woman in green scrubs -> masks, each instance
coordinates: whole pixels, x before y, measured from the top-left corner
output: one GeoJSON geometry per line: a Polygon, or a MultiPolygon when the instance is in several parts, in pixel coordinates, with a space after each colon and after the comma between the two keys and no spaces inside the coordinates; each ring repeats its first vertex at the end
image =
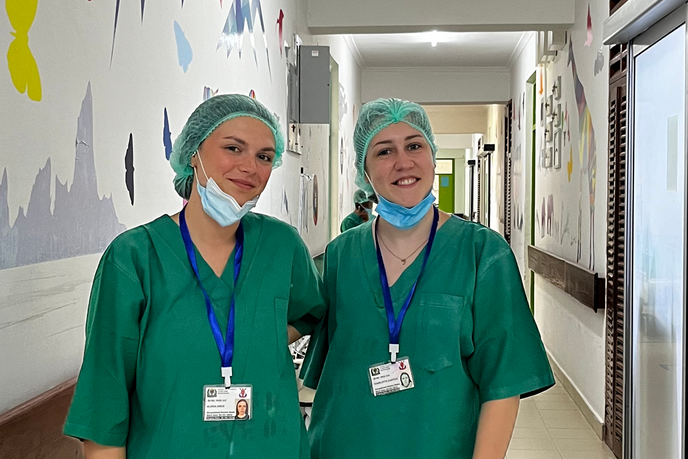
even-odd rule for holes
{"type": "Polygon", "coordinates": [[[328,312],[314,333],[304,367],[305,385],[316,389],[309,432],[312,458],[333,459],[367,458],[384,459],[422,458],[502,459],[506,454],[521,398],[540,392],[555,384],[538,330],[530,312],[512,251],[502,237],[488,228],[437,211],[432,194],[436,149],[427,115],[420,106],[406,101],[383,99],[367,103],[361,110],[354,136],[357,158],[357,186],[378,195],[377,219],[341,234],[326,249],[323,280],[328,312]]]}
{"type": "Polygon", "coordinates": [[[355,210],[344,218],[340,226],[340,233],[363,224],[369,220],[371,215],[373,203],[365,191],[359,189],[354,193],[353,200],[355,206],[355,210]]]}
{"type": "Polygon", "coordinates": [[[278,122],[266,108],[253,99],[238,95],[220,95],[207,100],[193,112],[175,143],[170,161],[176,173],[175,189],[188,203],[180,214],[162,217],[126,232],[114,240],[103,255],[94,278],[87,317],[84,359],[64,433],[84,440],[86,458],[240,458],[273,457],[303,459],[308,457],[308,442],[299,407],[295,377],[287,344],[313,328],[324,313],[319,277],[306,247],[293,228],[274,218],[249,212],[265,187],[273,168],[279,166],[284,145],[278,122]]]}

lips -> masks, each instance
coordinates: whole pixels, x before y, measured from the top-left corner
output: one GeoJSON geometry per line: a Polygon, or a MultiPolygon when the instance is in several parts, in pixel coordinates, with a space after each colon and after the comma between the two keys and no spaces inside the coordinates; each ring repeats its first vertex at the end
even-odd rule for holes
{"type": "Polygon", "coordinates": [[[239,179],[229,179],[233,184],[242,189],[246,189],[246,190],[254,188],[255,186],[254,184],[248,181],[239,179]]]}
{"type": "Polygon", "coordinates": [[[394,182],[395,185],[402,186],[407,186],[412,185],[419,181],[420,179],[416,177],[404,177],[394,182]]]}

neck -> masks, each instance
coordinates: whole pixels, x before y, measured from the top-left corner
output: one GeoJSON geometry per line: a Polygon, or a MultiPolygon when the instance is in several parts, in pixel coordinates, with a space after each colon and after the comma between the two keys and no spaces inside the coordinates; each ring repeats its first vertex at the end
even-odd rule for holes
{"type": "Polygon", "coordinates": [[[432,224],[434,212],[434,206],[431,206],[429,210],[417,225],[407,230],[401,230],[395,227],[382,218],[378,218],[378,233],[387,241],[389,241],[396,245],[408,243],[428,238],[432,224]]]}
{"type": "Polygon", "coordinates": [[[231,245],[233,246],[236,240],[236,232],[239,225],[239,222],[227,227],[222,227],[204,211],[202,205],[200,197],[194,188],[187,204],[185,212],[187,223],[191,237],[196,245],[200,243],[214,246],[231,245]]]}

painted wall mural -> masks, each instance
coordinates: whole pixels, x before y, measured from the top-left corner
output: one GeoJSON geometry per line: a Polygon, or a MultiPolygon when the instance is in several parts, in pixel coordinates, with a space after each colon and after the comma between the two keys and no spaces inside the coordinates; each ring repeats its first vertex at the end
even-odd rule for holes
{"type": "Polygon", "coordinates": [[[227,57],[229,57],[233,50],[236,48],[241,59],[244,36],[244,31],[248,29],[256,67],[258,64],[257,52],[255,44],[254,25],[258,18],[262,34],[262,39],[266,54],[268,70],[271,74],[269,51],[266,35],[261,0],[234,0],[228,15],[217,46],[218,50],[224,47],[226,50],[227,57]]]}
{"type": "Polygon", "coordinates": [[[133,139],[133,135],[130,132],[129,139],[124,161],[125,167],[125,186],[128,191],[131,205],[134,205],[134,152],[133,139]]]}
{"type": "Polygon", "coordinates": [[[169,161],[171,155],[172,149],[172,141],[170,128],[168,114],[166,106],[164,109],[163,134],[163,143],[166,161],[167,159],[169,161]]]}
{"type": "Polygon", "coordinates": [[[38,66],[29,46],[29,38],[28,34],[36,15],[38,0],[5,0],[5,6],[10,23],[14,31],[10,33],[14,38],[8,49],[7,56],[8,67],[12,82],[17,91],[22,94],[26,93],[29,98],[34,101],[42,101],[42,88],[38,66]]]}
{"type": "Polygon", "coordinates": [[[190,65],[193,59],[193,51],[190,43],[186,37],[185,34],[180,25],[177,21],[174,21],[174,29],[177,48],[178,59],[178,63],[185,73],[187,72],[190,65]]]}
{"type": "MultiPolygon", "coordinates": [[[[594,261],[594,238],[595,196],[597,157],[595,134],[591,113],[585,95],[585,90],[577,72],[572,40],[569,40],[569,49],[568,64],[571,68],[574,84],[575,94],[579,118],[579,157],[581,168],[581,173],[586,175],[587,180],[589,212],[589,252],[588,269],[595,270],[594,261]]],[[[577,262],[582,258],[581,250],[579,250],[577,262]]],[[[583,223],[579,219],[579,226],[583,223]]],[[[579,230],[579,236],[582,231],[579,230]]]]}
{"type": "Polygon", "coordinates": [[[119,221],[111,198],[99,196],[95,169],[93,139],[93,103],[90,83],[89,82],[77,122],[75,162],[74,174],[71,185],[55,177],[55,194],[51,197],[51,159],[47,160],[45,166],[39,170],[32,188],[29,203],[25,211],[21,206],[12,226],[9,213],[7,168],[3,172],[3,177],[0,183],[0,269],[4,269],[94,253],[103,252],[114,237],[126,229],[119,221]]]}

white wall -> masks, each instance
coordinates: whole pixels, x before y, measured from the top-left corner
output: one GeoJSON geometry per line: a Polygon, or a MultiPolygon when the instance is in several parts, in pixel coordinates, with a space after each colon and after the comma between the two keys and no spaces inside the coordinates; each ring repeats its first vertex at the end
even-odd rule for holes
{"type": "MultiPolygon", "coordinates": [[[[594,152],[581,150],[582,139],[579,124],[585,125],[585,117],[579,115],[568,45],[553,62],[539,69],[536,85],[537,111],[536,150],[537,154],[535,202],[536,212],[535,238],[536,246],[596,271],[600,276],[605,277],[606,227],[606,184],[607,156],[608,50],[602,47],[602,24],[608,13],[608,3],[601,0],[590,1],[594,38],[590,47],[585,46],[588,2],[577,0],[575,4],[575,24],[567,33],[573,45],[577,74],[585,93],[594,132],[594,152]],[[560,102],[564,113],[568,110],[568,121],[562,128],[567,141],[562,143],[561,169],[543,167],[540,162],[545,127],[540,126],[540,87],[549,96],[556,76],[561,76],[562,88],[560,102]],[[595,75],[594,66],[599,48],[605,61],[603,71],[595,75]],[[592,197],[589,188],[589,177],[596,177],[597,184],[592,197]],[[545,216],[543,226],[543,203],[545,216]]],[[[547,349],[575,386],[600,422],[604,415],[605,337],[605,316],[602,310],[595,313],[536,275],[535,286],[535,316],[547,349]]],[[[526,93],[526,80],[535,69],[535,43],[533,39],[526,46],[512,69],[512,98],[516,101],[526,93]]],[[[514,174],[514,193],[525,193],[514,198],[514,223],[521,211],[517,206],[527,206],[526,193],[530,189],[527,176],[514,174]]],[[[527,124],[514,129],[514,152],[520,144],[522,168],[529,169],[526,136],[530,134],[527,124]]],[[[512,242],[520,267],[525,267],[526,232],[515,228],[512,242]]],[[[530,223],[525,217],[524,228],[530,223]]]]}
{"type": "Polygon", "coordinates": [[[473,148],[473,134],[435,134],[435,142],[436,146],[440,149],[446,148],[447,149],[464,149],[464,150],[473,148]]]}
{"type": "MultiPolygon", "coordinates": [[[[306,0],[297,0],[297,26],[296,31],[305,44],[312,44],[330,47],[330,54],[339,66],[340,84],[340,97],[345,96],[340,100],[339,121],[339,142],[340,148],[339,163],[340,175],[338,183],[339,193],[338,212],[340,221],[354,210],[353,193],[358,189],[354,182],[355,174],[355,154],[353,144],[353,132],[358,114],[362,103],[362,62],[358,61],[359,55],[352,42],[348,37],[338,36],[313,35],[311,31],[307,26],[307,11],[306,0]]],[[[339,223],[332,229],[334,234],[339,234],[339,223]]]]}
{"type": "Polygon", "coordinates": [[[439,69],[409,68],[402,69],[388,68],[372,68],[364,70],[362,84],[362,102],[373,100],[382,97],[394,97],[413,101],[422,104],[438,103],[443,104],[479,104],[506,103],[510,98],[509,87],[510,76],[508,71],[496,69],[439,69]]]}
{"type": "Polygon", "coordinates": [[[427,114],[433,129],[433,134],[437,135],[448,134],[458,134],[469,135],[475,133],[487,133],[487,118],[489,106],[483,105],[426,105],[423,107],[427,114]]]}
{"type": "Polygon", "coordinates": [[[308,5],[308,26],[317,33],[327,34],[342,33],[392,33],[426,31],[441,26],[442,30],[453,31],[497,30],[537,30],[567,28],[573,21],[573,3],[566,0],[514,0],[507,2],[499,0],[484,0],[479,2],[468,0],[429,0],[421,2],[413,0],[396,0],[392,2],[373,2],[366,0],[309,0],[308,5]]]}
{"type": "MultiPolygon", "coordinates": [[[[222,93],[255,91],[257,98],[278,115],[286,132],[286,56],[280,53],[281,44],[276,23],[281,9],[284,14],[282,35],[287,42],[295,30],[305,28],[305,18],[299,26],[296,0],[265,0],[261,2],[266,29],[264,35],[254,20],[255,55],[249,31],[244,32],[241,58],[236,48],[229,54],[217,45],[233,2],[184,2],[146,2],[143,21],[139,4],[121,2],[113,51],[114,2],[89,2],[65,4],[41,1],[29,35],[29,45],[40,72],[42,99],[34,102],[14,88],[8,71],[0,72],[1,109],[0,114],[0,168],[7,171],[7,211],[12,225],[22,207],[26,211],[38,171],[50,160],[50,189],[43,194],[52,211],[57,180],[71,185],[74,181],[76,147],[77,121],[89,82],[93,99],[93,157],[98,198],[109,197],[119,222],[129,228],[180,209],[182,202],[172,188],[173,173],[165,157],[163,143],[163,109],[167,109],[172,141],[177,137],[191,111],[203,100],[204,85],[222,93]],[[124,157],[130,132],[134,137],[135,201],[132,206],[124,181],[124,157]],[[178,22],[194,54],[186,70],[179,63],[174,22],[178,22]]],[[[80,365],[84,339],[83,327],[90,285],[99,253],[0,270],[0,399],[0,414],[76,375],[80,365]]],[[[340,134],[345,141],[340,187],[344,186],[349,200],[353,190],[351,173],[354,106],[360,106],[360,69],[342,38],[317,39],[331,46],[331,52],[339,64],[340,81],[347,95],[348,109],[340,123],[340,134]]],[[[300,157],[286,153],[284,166],[274,172],[256,210],[290,221],[282,206],[283,188],[289,168],[299,168],[300,157]]],[[[5,9],[0,10],[0,30],[12,31],[5,9]]],[[[7,50],[13,37],[9,33],[1,33],[0,48],[7,50]]],[[[303,35],[305,45],[317,40],[303,35]]],[[[290,201],[291,210],[299,203],[290,201]]]]}

